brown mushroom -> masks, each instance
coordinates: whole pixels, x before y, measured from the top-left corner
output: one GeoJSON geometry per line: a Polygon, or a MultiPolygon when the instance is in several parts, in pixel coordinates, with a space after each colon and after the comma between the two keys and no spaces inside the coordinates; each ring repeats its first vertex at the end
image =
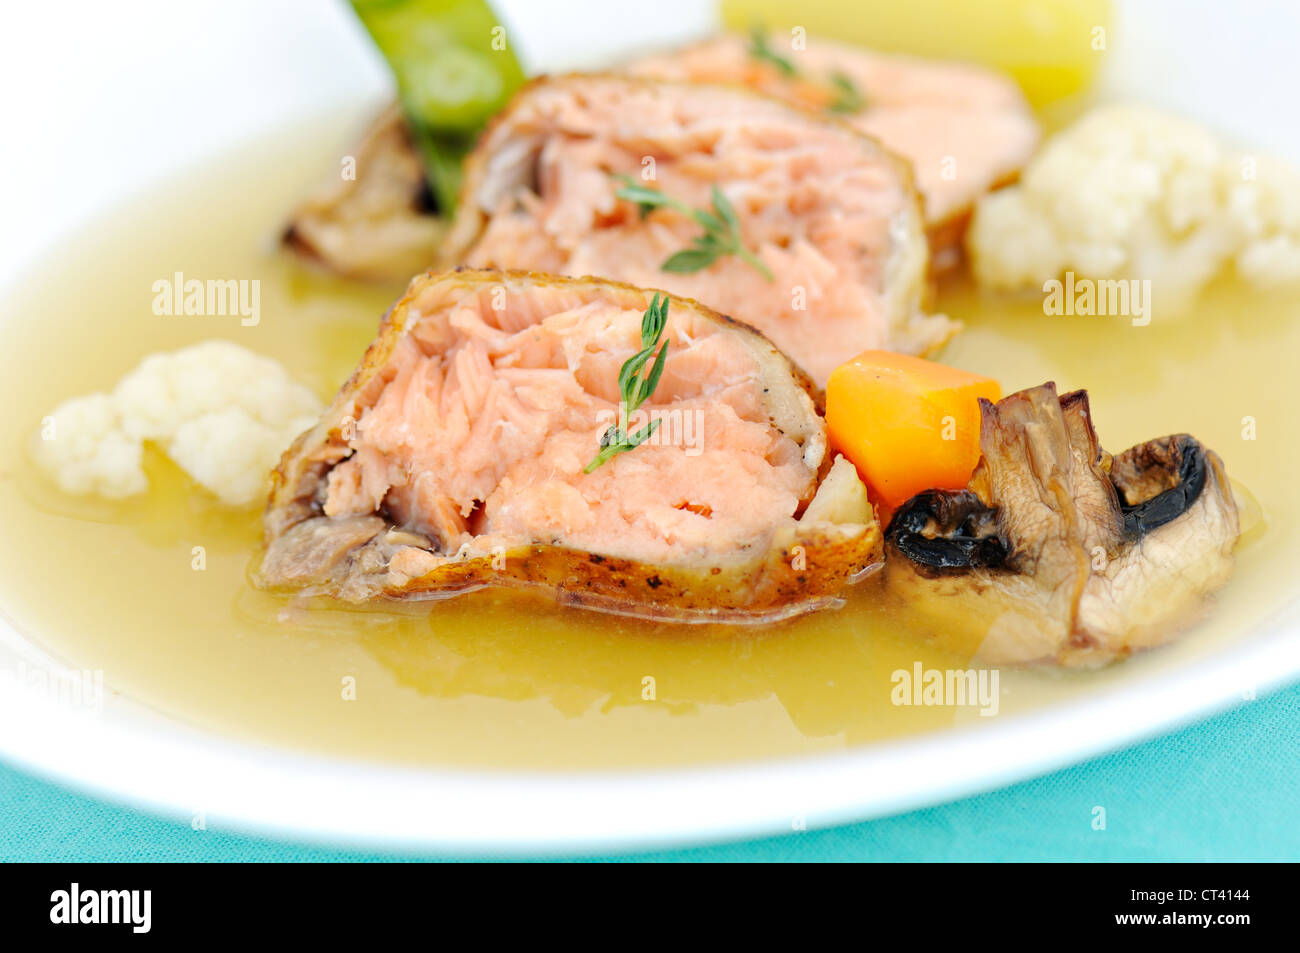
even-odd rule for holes
{"type": "Polygon", "coordinates": [[[410,130],[399,109],[395,105],[376,118],[357,149],[351,177],[342,177],[303,203],[294,213],[283,237],[286,246],[328,270],[345,277],[370,281],[402,281],[427,268],[434,258],[439,241],[447,226],[435,213],[420,158],[411,141],[410,130]]]}
{"type": "Polygon", "coordinates": [[[885,585],[957,636],[967,637],[978,658],[992,664],[1050,662],[1065,665],[1099,664],[1170,640],[1232,572],[1232,550],[1239,533],[1238,510],[1219,457],[1185,433],[1151,440],[1113,458],[1098,446],[1085,390],[1058,396],[1053,383],[1012,394],[995,405],[982,399],[981,460],[967,487],[955,492],[930,490],[913,497],[894,514],[886,534],[885,585]]]}

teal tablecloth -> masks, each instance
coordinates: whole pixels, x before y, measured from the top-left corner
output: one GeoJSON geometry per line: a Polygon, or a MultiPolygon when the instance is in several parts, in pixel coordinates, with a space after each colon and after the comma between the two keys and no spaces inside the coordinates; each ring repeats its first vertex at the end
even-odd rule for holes
{"type": "MultiPolygon", "coordinates": [[[[1300,860],[1300,689],[1297,685],[1166,737],[1003,790],[904,815],[822,831],[809,831],[756,841],[602,859],[749,861],[952,860],[1300,860]],[[1106,830],[1092,830],[1092,810],[1097,804],[1106,808],[1106,830]]],[[[212,829],[202,832],[81,796],[0,765],[0,860],[157,861],[292,861],[383,860],[381,856],[244,837],[212,829]]]]}

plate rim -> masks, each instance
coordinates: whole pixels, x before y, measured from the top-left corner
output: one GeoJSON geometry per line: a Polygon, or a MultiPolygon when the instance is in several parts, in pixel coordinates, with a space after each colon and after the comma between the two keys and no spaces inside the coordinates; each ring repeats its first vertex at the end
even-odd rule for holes
{"type": "MultiPolygon", "coordinates": [[[[1157,736],[1247,701],[1243,689],[1253,687],[1257,697],[1300,678],[1300,597],[1279,609],[1242,642],[1182,661],[1137,683],[1111,685],[1086,698],[1008,716],[988,725],[964,726],[833,752],[701,766],[556,772],[402,766],[295,751],[223,736],[167,718],[164,724],[141,725],[160,713],[120,698],[100,712],[65,707],[18,683],[0,693],[0,757],[18,768],[89,795],[170,820],[188,822],[201,810],[209,829],[325,847],[397,854],[516,856],[651,850],[753,838],[859,822],[952,801],[1029,779],[1157,736]]],[[[60,664],[5,620],[0,625],[0,651],[37,664],[60,664]]]]}

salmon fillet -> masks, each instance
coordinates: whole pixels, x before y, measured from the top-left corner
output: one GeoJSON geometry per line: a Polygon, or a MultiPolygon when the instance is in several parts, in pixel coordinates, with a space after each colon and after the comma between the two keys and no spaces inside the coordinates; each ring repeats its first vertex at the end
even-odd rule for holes
{"type": "Polygon", "coordinates": [[[585,473],[618,409],[621,365],[641,347],[641,321],[653,293],[617,283],[530,274],[463,270],[417,277],[386,317],[362,363],[318,423],[286,452],[276,472],[265,522],[265,552],[255,576],[262,587],[325,594],[355,602],[446,595],[486,586],[521,586],[547,590],[561,602],[659,618],[769,620],[827,605],[850,579],[879,562],[880,532],[855,469],[839,457],[832,462],[809,382],[763,336],[692,301],[670,297],[664,336],[669,348],[662,376],[641,412],[661,422],[649,440],[585,473]]]}
{"type": "Polygon", "coordinates": [[[980,195],[1015,179],[1038,145],[1039,127],[1018,85],[1009,77],[976,65],[878,53],[817,38],[808,38],[804,49],[793,50],[789,35],[767,35],[766,46],[794,69],[793,75],[774,61],[755,55],[753,39],[728,33],[686,48],[642,59],[628,67],[631,74],[658,79],[743,85],[814,111],[833,111],[910,162],[923,200],[932,256],[942,265],[953,261],[973,205],[980,195]],[[845,96],[839,77],[848,78],[854,95],[845,96]]]}
{"type": "Polygon", "coordinates": [[[907,168],[873,140],[841,123],[741,89],[649,81],[621,76],[581,75],[536,81],[524,88],[486,132],[468,162],[458,215],[442,251],[442,263],[605,277],[695,298],[760,330],[822,387],[834,366],[871,347],[921,353],[939,346],[957,327],[949,319],[921,313],[927,253],[919,207],[907,168]],[[642,216],[636,204],[616,197],[621,174],[699,210],[710,206],[715,185],[735,209],[743,243],[771,275],[735,254],[722,255],[703,269],[684,274],[663,270],[662,264],[702,232],[692,215],[667,207],[642,216]]]}

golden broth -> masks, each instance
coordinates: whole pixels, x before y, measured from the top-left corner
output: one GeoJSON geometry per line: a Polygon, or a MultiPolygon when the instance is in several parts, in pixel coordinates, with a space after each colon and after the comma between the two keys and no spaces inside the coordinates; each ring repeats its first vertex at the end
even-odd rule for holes
{"type": "MultiPolygon", "coordinates": [[[[276,358],[327,397],[350,372],[399,288],[364,288],[312,274],[274,248],[287,208],[340,145],[338,129],[319,124],[217,164],[126,208],[62,247],[4,304],[0,398],[11,410],[0,482],[0,606],[10,619],[71,666],[103,669],[107,687],[198,727],[288,748],[411,763],[545,767],[597,767],[709,762],[829,750],[954,726],[989,724],[975,709],[893,705],[891,675],[896,669],[966,667],[968,658],[885,602],[870,581],[855,589],[844,608],[765,629],[675,628],[558,608],[518,594],[485,592],[437,604],[383,611],[297,609],[249,586],[245,575],[260,538],[259,513],[224,511],[157,453],[149,457],[150,494],[124,503],[71,498],[47,486],[25,451],[43,415],[66,397],[110,386],[144,354],[219,335],[276,358]],[[241,328],[238,317],[155,317],[152,284],[178,272],[201,279],[260,278],[261,321],[241,328]],[[202,546],[207,568],[192,569],[194,547],[202,546]],[[343,698],[347,678],[355,679],[355,701],[343,698]]],[[[1149,327],[1133,327],[1127,318],[1046,317],[1039,298],[1018,303],[982,299],[965,285],[943,289],[937,305],[968,323],[941,359],[999,377],[1008,391],[1054,378],[1063,389],[1087,386],[1103,443],[1114,452],[1156,435],[1188,430],[1222,453],[1231,475],[1255,493],[1265,514],[1212,618],[1174,646],[1098,672],[1002,671],[1000,717],[1127,682],[1230,642],[1284,602],[1297,553],[1297,505],[1290,484],[1300,445],[1300,416],[1289,406],[1292,363],[1300,348],[1300,305],[1293,296],[1254,296],[1225,281],[1211,289],[1194,312],[1173,319],[1156,311],[1149,327]],[[1258,440],[1242,439],[1246,417],[1254,419],[1258,440]]]]}

